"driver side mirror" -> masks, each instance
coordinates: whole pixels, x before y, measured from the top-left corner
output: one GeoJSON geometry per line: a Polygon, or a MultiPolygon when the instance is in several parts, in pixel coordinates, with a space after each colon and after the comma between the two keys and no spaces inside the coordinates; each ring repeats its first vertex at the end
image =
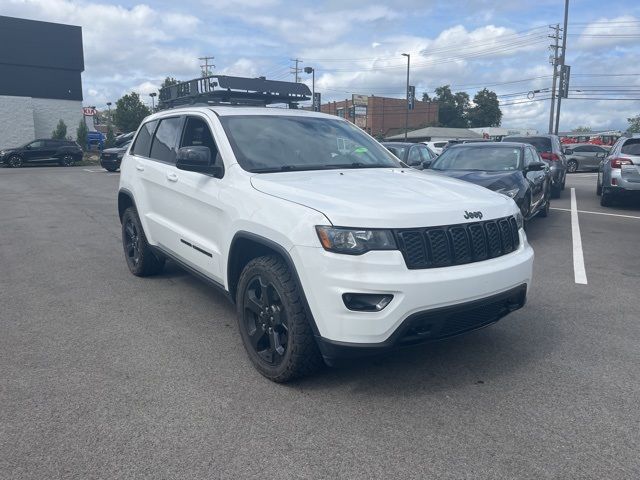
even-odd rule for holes
{"type": "Polygon", "coordinates": [[[181,170],[197,172],[213,176],[218,178],[222,176],[224,170],[222,164],[217,162],[212,157],[210,148],[205,146],[191,146],[180,148],[177,153],[176,163],[176,167],[181,170]]]}
{"type": "Polygon", "coordinates": [[[596,153],[596,158],[605,158],[606,154],[605,152],[600,152],[596,153]]]}
{"type": "Polygon", "coordinates": [[[542,171],[546,168],[546,164],[543,162],[533,162],[529,164],[529,165],[525,167],[525,171],[529,172],[530,171],[542,171]]]}
{"type": "Polygon", "coordinates": [[[575,152],[571,149],[567,148],[565,149],[564,150],[564,154],[569,155],[571,155],[575,152]]]}
{"type": "Polygon", "coordinates": [[[32,146],[30,145],[26,145],[25,148],[26,149],[28,150],[32,148],[32,146]]]}
{"type": "Polygon", "coordinates": [[[422,162],[422,165],[423,169],[429,169],[431,165],[433,160],[429,159],[422,162]]]}

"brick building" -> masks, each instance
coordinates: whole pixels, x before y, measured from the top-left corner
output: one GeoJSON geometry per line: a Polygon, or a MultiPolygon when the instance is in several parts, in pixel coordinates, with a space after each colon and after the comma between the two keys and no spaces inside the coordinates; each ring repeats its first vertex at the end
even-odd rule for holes
{"type": "MultiPolygon", "coordinates": [[[[397,133],[404,132],[406,111],[406,99],[358,95],[353,95],[352,99],[331,102],[321,105],[322,112],[343,117],[359,126],[375,137],[385,137],[397,133]]],[[[414,109],[409,112],[408,126],[410,130],[438,124],[438,102],[428,102],[416,101],[414,109]]]]}
{"type": "Polygon", "coordinates": [[[66,123],[68,136],[75,138],[76,129],[82,116],[82,92],[81,73],[84,69],[82,34],[81,27],[0,16],[0,148],[19,146],[36,138],[49,138],[61,118],[66,123]]]}

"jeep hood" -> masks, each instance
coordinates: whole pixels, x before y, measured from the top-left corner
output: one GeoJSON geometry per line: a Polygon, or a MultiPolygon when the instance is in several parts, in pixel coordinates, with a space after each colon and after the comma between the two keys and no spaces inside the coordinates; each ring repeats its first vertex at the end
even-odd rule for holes
{"type": "Polygon", "coordinates": [[[430,172],[422,172],[411,169],[377,169],[355,169],[257,174],[251,177],[252,186],[261,192],[314,209],[324,214],[334,226],[344,226],[380,228],[405,228],[453,224],[477,221],[477,217],[465,219],[465,212],[481,212],[483,219],[497,218],[513,214],[516,210],[515,203],[511,199],[479,186],[430,172]]]}

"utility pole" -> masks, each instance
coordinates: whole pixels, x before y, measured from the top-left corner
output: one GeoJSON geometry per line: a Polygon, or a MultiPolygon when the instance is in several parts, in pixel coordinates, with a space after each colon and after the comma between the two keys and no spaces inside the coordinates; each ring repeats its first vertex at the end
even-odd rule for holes
{"type": "Polygon", "coordinates": [[[407,57],[407,64],[406,87],[406,107],[405,122],[405,126],[404,141],[407,142],[408,127],[409,107],[409,86],[410,64],[410,54],[402,53],[401,55],[407,57]]]}
{"type": "Polygon", "coordinates": [[[204,57],[198,57],[199,60],[204,62],[204,65],[200,65],[202,70],[202,76],[209,76],[211,73],[209,69],[209,67],[215,68],[215,65],[209,63],[210,60],[214,60],[215,57],[211,56],[206,56],[204,57]]]}
{"type": "Polygon", "coordinates": [[[556,96],[556,88],[558,72],[559,52],[559,46],[560,28],[558,23],[553,27],[549,27],[554,30],[554,34],[548,37],[555,39],[555,44],[550,46],[553,50],[553,56],[550,60],[553,66],[553,76],[551,92],[551,99],[549,123],[548,133],[553,135],[554,129],[555,110],[556,96]]]}
{"type": "MultiPolygon", "coordinates": [[[[562,71],[564,71],[566,56],[566,45],[568,33],[568,22],[569,0],[565,0],[564,21],[564,25],[562,37],[562,53],[560,61],[561,65],[562,71]]],[[[554,133],[557,135],[559,130],[559,125],[561,105],[561,100],[562,96],[558,95],[558,100],[556,112],[556,116],[554,133]]]]}
{"type": "Polygon", "coordinates": [[[297,58],[295,59],[290,59],[290,61],[295,62],[295,67],[290,67],[292,75],[293,73],[295,78],[295,83],[299,83],[299,74],[302,70],[303,69],[299,68],[299,63],[303,63],[302,61],[297,58]]]}

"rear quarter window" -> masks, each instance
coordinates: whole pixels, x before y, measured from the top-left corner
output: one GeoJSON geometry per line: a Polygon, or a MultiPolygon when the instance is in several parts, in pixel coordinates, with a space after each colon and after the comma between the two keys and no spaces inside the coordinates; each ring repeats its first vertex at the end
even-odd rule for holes
{"type": "Polygon", "coordinates": [[[640,155],[640,139],[628,139],[624,144],[621,149],[621,154],[634,155],[640,155]]]}
{"type": "Polygon", "coordinates": [[[550,138],[544,137],[507,137],[502,141],[509,142],[524,143],[532,145],[538,153],[545,152],[549,152],[553,151],[552,143],[550,138]]]}
{"type": "Polygon", "coordinates": [[[139,132],[136,138],[131,152],[135,155],[147,157],[149,156],[151,144],[152,137],[158,122],[157,120],[153,120],[146,123],[141,127],[139,132]]]}

